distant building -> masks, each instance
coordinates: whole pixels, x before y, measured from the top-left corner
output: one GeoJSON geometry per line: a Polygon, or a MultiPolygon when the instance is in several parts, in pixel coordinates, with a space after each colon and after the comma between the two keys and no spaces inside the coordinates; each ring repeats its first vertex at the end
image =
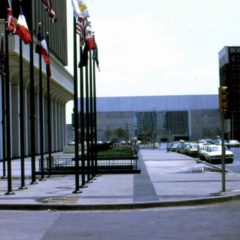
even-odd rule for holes
{"type": "Polygon", "coordinates": [[[148,96],[126,97],[101,97],[97,98],[97,132],[98,140],[109,140],[112,138],[116,138],[115,130],[120,128],[126,131],[126,138],[137,137],[141,139],[150,140],[165,141],[177,139],[197,140],[201,138],[214,138],[221,133],[220,128],[220,118],[218,110],[218,95],[181,95],[177,96],[148,96]]]}

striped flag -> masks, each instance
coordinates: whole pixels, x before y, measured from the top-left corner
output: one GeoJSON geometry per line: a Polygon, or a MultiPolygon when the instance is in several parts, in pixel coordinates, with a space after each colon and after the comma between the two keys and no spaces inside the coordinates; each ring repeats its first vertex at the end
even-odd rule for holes
{"type": "Polygon", "coordinates": [[[52,23],[56,23],[57,19],[57,17],[55,11],[53,9],[52,1],[50,0],[42,0],[42,1],[44,8],[48,13],[52,23]]]}
{"type": "Polygon", "coordinates": [[[38,42],[36,46],[36,52],[42,55],[46,64],[47,65],[51,64],[50,63],[49,53],[47,45],[47,43],[42,32],[38,34],[38,42]]]}
{"type": "Polygon", "coordinates": [[[50,78],[51,76],[50,59],[47,43],[42,32],[38,34],[38,44],[37,42],[35,51],[36,53],[41,54],[47,67],[47,73],[50,78]]]}
{"type": "Polygon", "coordinates": [[[87,18],[78,17],[76,24],[76,33],[79,35],[80,39],[80,46],[83,46],[85,43],[86,32],[87,22],[87,18]]]}
{"type": "Polygon", "coordinates": [[[30,32],[28,28],[28,26],[24,15],[22,9],[22,7],[20,7],[20,13],[17,21],[16,34],[18,34],[21,39],[22,39],[25,44],[28,44],[32,42],[32,40],[30,32]]]}
{"type": "Polygon", "coordinates": [[[12,10],[9,0],[8,3],[7,14],[7,18],[8,32],[9,32],[13,33],[15,30],[16,26],[12,11],[12,10]]]}

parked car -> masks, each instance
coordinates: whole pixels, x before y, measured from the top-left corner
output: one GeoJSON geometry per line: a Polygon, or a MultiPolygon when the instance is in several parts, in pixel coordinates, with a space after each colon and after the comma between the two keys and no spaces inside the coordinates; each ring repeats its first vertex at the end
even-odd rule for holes
{"type": "Polygon", "coordinates": [[[167,151],[176,152],[177,151],[178,143],[176,142],[171,142],[173,143],[168,143],[167,147],[167,151]]]}
{"type": "Polygon", "coordinates": [[[204,152],[205,154],[206,148],[210,145],[208,144],[199,144],[198,151],[199,159],[203,160],[207,160],[205,158],[204,152]]]}
{"type": "Polygon", "coordinates": [[[196,157],[198,156],[198,152],[199,146],[197,143],[189,143],[186,148],[186,154],[192,157],[196,157]]]}
{"type": "Polygon", "coordinates": [[[237,140],[230,140],[226,142],[226,146],[229,148],[230,148],[233,147],[231,148],[240,147],[240,142],[237,140]]]}
{"type": "MultiPolygon", "coordinates": [[[[219,163],[221,162],[222,154],[222,146],[218,145],[208,145],[203,153],[204,157],[204,158],[207,162],[212,163],[219,163]]],[[[228,150],[227,146],[226,148],[225,146],[225,162],[228,163],[232,163],[233,161],[234,155],[232,151],[228,150]]]]}

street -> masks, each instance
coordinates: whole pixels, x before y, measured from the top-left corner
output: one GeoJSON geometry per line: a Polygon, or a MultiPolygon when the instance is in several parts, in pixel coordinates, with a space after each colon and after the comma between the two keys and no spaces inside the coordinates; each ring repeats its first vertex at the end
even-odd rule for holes
{"type": "Polygon", "coordinates": [[[231,171],[233,172],[240,173],[240,148],[233,148],[229,149],[234,153],[234,160],[232,164],[226,164],[226,169],[231,171]]]}
{"type": "Polygon", "coordinates": [[[239,221],[240,223],[240,201],[232,201],[222,204],[216,204],[192,207],[172,208],[162,208],[143,210],[121,211],[87,211],[77,212],[33,211],[0,211],[0,232],[1,240],[58,240],[62,239],[67,240],[114,240],[154,240],[159,239],[184,240],[188,239],[201,240],[239,240],[240,236],[239,221]]]}

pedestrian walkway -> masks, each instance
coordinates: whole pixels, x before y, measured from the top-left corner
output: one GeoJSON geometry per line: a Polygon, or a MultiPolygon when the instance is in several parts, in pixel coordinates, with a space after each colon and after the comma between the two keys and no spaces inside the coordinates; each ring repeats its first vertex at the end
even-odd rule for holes
{"type": "Polygon", "coordinates": [[[36,184],[30,185],[30,164],[26,163],[28,171],[26,182],[27,190],[19,190],[20,182],[20,166],[18,160],[13,161],[13,187],[14,195],[5,195],[7,187],[7,179],[0,179],[0,209],[45,209],[51,208],[60,209],[100,209],[123,208],[172,206],[205,203],[227,200],[235,198],[240,198],[240,174],[230,172],[226,173],[226,191],[222,193],[222,174],[202,164],[197,164],[195,159],[176,153],[167,152],[163,149],[141,149],[139,153],[139,161],[138,165],[141,170],[141,174],[108,174],[98,176],[83,188],[81,188],[81,193],[74,194],[75,186],[75,176],[71,175],[52,176],[46,180],[40,181],[36,184]]]}

